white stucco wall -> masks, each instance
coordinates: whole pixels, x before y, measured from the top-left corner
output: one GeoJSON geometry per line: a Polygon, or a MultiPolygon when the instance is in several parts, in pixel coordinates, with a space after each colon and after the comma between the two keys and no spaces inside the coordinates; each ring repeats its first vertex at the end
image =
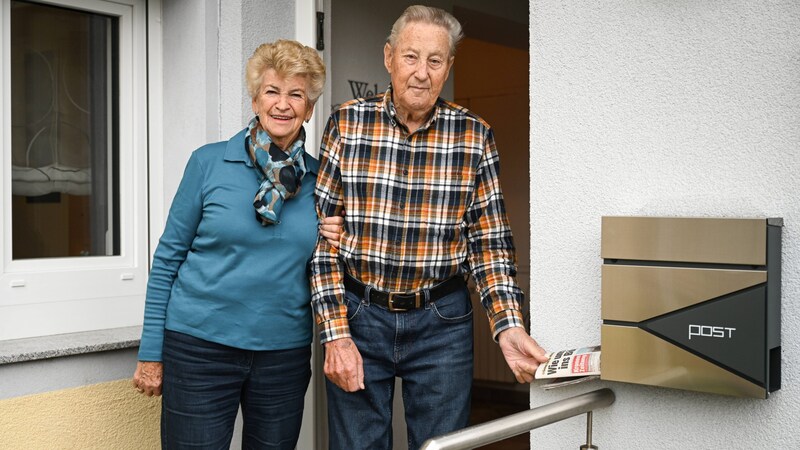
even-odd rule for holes
{"type": "Polygon", "coordinates": [[[225,140],[243,128],[253,115],[244,80],[244,68],[247,60],[258,45],[282,38],[295,38],[295,0],[274,0],[265,3],[261,0],[245,0],[220,4],[220,0],[171,0],[163,2],[163,79],[164,88],[163,111],[164,149],[163,153],[165,218],[189,156],[195,149],[207,143],[225,140]]]}
{"type": "MultiPolygon", "coordinates": [[[[800,2],[788,1],[717,0],[698,2],[532,0],[531,5],[531,265],[532,334],[547,348],[554,349],[600,343],[600,219],[602,215],[784,217],[782,302],[783,388],[766,400],[749,400],[616,383],[594,383],[545,393],[534,386],[530,392],[534,406],[604,386],[612,387],[618,396],[614,405],[595,414],[595,443],[604,449],[788,448],[800,441],[795,426],[800,409],[798,374],[800,318],[795,305],[800,289],[800,66],[800,2]]],[[[533,449],[574,449],[583,442],[585,419],[581,416],[532,432],[533,449]]]]}

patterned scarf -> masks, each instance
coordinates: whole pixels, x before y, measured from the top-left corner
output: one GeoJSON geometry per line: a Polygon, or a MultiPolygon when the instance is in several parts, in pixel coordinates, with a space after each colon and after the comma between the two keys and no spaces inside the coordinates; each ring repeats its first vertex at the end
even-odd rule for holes
{"type": "Polygon", "coordinates": [[[301,126],[299,137],[292,145],[288,155],[273,143],[267,133],[261,126],[256,116],[249,122],[246,143],[250,158],[253,163],[260,182],[260,186],[253,203],[256,210],[256,218],[264,226],[271,224],[280,223],[280,215],[284,201],[292,198],[300,192],[302,179],[307,171],[304,158],[304,146],[305,132],[301,126]]]}

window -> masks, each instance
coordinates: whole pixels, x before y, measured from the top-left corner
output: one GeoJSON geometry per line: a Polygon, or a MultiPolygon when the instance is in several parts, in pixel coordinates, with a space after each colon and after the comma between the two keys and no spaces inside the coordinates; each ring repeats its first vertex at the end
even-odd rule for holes
{"type": "Polygon", "coordinates": [[[3,243],[0,264],[0,340],[140,324],[147,269],[147,203],[146,40],[144,0],[107,2],[96,0],[66,0],[45,3],[20,0],[3,0],[0,27],[2,79],[0,121],[2,132],[0,235],[3,243]]]}
{"type": "Polygon", "coordinates": [[[113,100],[118,76],[116,39],[118,19],[101,14],[11,0],[11,108],[12,260],[40,258],[119,255],[118,141],[113,129],[118,128],[113,100]]]}

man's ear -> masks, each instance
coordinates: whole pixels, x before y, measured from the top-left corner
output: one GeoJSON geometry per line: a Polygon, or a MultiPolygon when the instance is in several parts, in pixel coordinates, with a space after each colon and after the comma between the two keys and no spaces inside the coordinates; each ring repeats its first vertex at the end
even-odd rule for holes
{"type": "Polygon", "coordinates": [[[385,67],[390,74],[391,74],[391,66],[392,52],[392,48],[388,42],[387,42],[384,47],[384,63],[385,67]]]}

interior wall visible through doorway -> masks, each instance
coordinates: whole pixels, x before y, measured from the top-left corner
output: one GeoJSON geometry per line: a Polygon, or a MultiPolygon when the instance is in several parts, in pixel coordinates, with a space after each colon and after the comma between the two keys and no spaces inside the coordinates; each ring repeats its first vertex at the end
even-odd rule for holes
{"type": "MultiPolygon", "coordinates": [[[[456,7],[454,13],[465,26],[465,37],[460,45],[453,71],[454,98],[456,103],[466,107],[486,120],[493,127],[500,159],[502,188],[517,251],[518,269],[518,282],[526,293],[530,285],[529,266],[530,229],[529,224],[529,118],[528,33],[524,25],[456,7]],[[476,30],[477,38],[470,32],[476,23],[480,23],[483,32],[476,30]]],[[[486,317],[473,290],[475,313],[475,379],[493,382],[515,382],[513,375],[506,365],[498,346],[493,342],[486,317]]]]}

